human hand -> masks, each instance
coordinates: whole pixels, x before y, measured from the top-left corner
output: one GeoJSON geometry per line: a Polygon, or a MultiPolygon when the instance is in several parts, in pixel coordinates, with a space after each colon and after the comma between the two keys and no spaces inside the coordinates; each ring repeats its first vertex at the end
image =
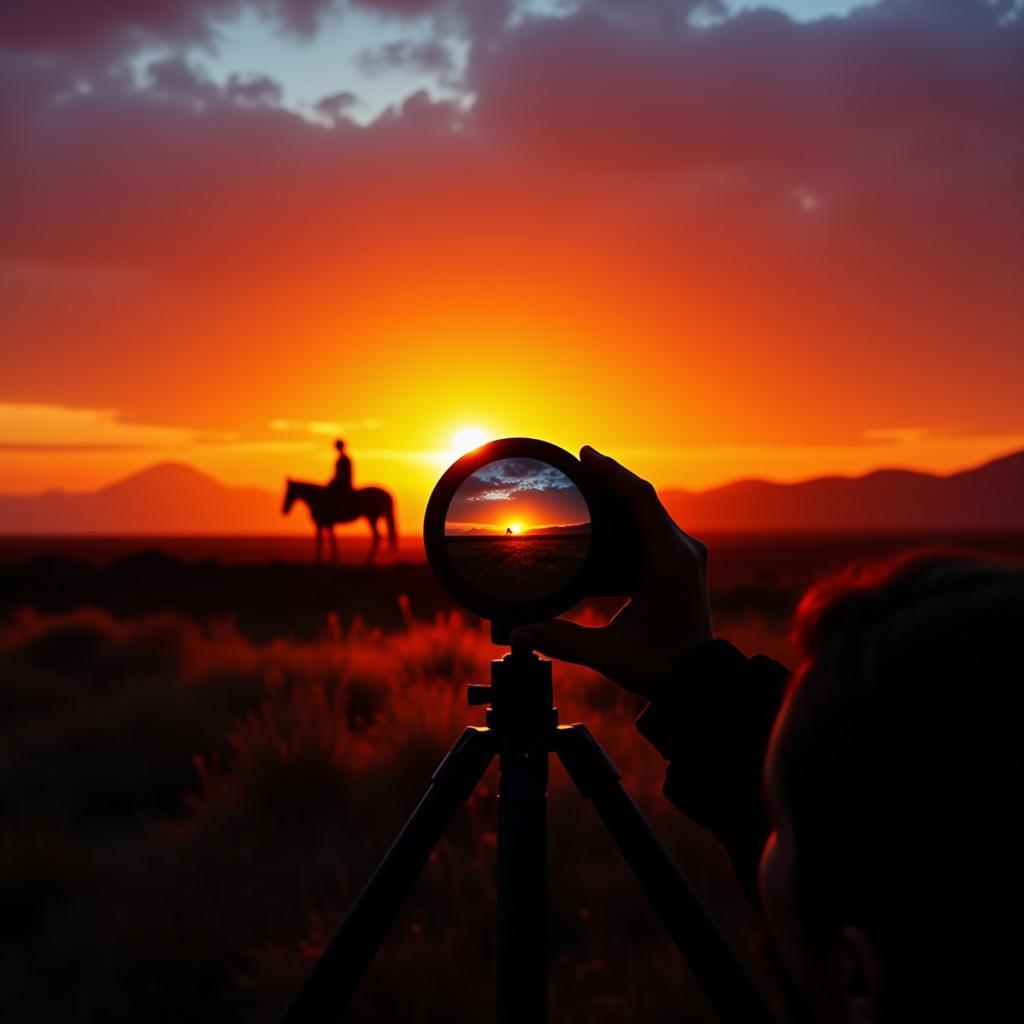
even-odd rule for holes
{"type": "Polygon", "coordinates": [[[621,505],[639,540],[641,565],[629,602],[603,627],[589,628],[563,620],[521,626],[512,631],[512,643],[528,645],[545,655],[591,667],[631,692],[650,698],[689,652],[713,638],[706,578],[707,548],[677,526],[659,500],[653,486],[612,459],[586,445],[579,456],[590,471],[601,480],[621,505]]]}

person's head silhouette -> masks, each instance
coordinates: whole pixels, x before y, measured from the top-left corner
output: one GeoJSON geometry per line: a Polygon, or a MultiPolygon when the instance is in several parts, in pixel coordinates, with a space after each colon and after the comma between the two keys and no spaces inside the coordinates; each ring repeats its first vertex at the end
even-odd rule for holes
{"type": "Polygon", "coordinates": [[[1018,795],[1011,706],[1023,672],[1019,614],[1024,606],[1024,578],[1016,568],[961,557],[923,554],[849,571],[818,586],[804,598],[797,616],[797,635],[804,656],[774,730],[766,768],[766,792],[776,830],[761,862],[761,887],[766,911],[784,960],[821,1020],[998,1019],[980,1008],[1005,1000],[1007,977],[998,954],[1011,917],[1006,810],[1018,795]]]}
{"type": "Polygon", "coordinates": [[[345,447],[345,441],[341,439],[337,439],[334,445],[336,449],[339,453],[344,453],[345,447]]]}

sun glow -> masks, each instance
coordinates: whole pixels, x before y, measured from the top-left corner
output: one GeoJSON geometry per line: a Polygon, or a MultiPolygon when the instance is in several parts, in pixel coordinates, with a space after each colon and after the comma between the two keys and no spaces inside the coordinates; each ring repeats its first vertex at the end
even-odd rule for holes
{"type": "Polygon", "coordinates": [[[466,428],[457,432],[453,437],[451,443],[451,453],[455,456],[460,456],[479,447],[488,440],[488,435],[478,428],[466,428]]]}
{"type": "Polygon", "coordinates": [[[519,523],[512,523],[509,527],[512,533],[516,535],[522,533],[522,525],[519,523]]]}

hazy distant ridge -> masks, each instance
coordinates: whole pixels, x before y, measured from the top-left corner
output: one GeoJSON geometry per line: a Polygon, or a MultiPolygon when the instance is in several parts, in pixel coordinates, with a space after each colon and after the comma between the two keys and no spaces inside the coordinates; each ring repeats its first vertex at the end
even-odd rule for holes
{"type": "Polygon", "coordinates": [[[574,524],[562,526],[556,526],[542,527],[524,530],[523,535],[581,535],[590,534],[591,530],[590,522],[586,523],[574,524]]]}
{"type": "MultiPolygon", "coordinates": [[[[585,535],[590,534],[591,530],[590,523],[582,523],[562,526],[550,526],[525,529],[514,536],[585,535]]],[[[454,537],[506,537],[505,529],[501,527],[473,527],[460,532],[454,531],[447,535],[454,537]]]]}
{"type": "MultiPolygon", "coordinates": [[[[660,496],[681,526],[696,531],[731,530],[946,529],[1024,529],[1024,452],[1018,452],[964,472],[945,476],[898,470],[884,470],[853,478],[827,477],[790,485],[750,479],[701,492],[666,490],[660,496]]],[[[300,531],[306,525],[301,518],[284,519],[280,513],[280,497],[266,490],[226,486],[185,464],[161,463],[95,492],[75,494],[57,491],[27,496],[0,496],[0,532],[10,534],[161,534],[272,533],[300,531]]]]}
{"type": "Polygon", "coordinates": [[[165,461],[92,493],[47,492],[30,496],[0,496],[0,532],[28,534],[39,533],[97,534],[254,533],[282,532],[289,524],[291,533],[302,525],[298,517],[291,524],[280,515],[280,499],[269,492],[254,488],[229,487],[187,465],[165,461]]]}
{"type": "Polygon", "coordinates": [[[793,484],[784,484],[748,479],[699,493],[675,490],[661,492],[662,500],[677,521],[687,529],[700,530],[975,529],[1024,529],[1024,452],[1019,452],[962,472],[946,476],[901,470],[879,470],[860,477],[826,477],[793,484]]]}

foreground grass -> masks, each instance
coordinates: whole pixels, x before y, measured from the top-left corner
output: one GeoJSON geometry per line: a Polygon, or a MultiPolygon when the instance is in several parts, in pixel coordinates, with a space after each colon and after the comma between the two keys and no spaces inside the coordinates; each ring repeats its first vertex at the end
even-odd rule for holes
{"type": "MultiPolygon", "coordinates": [[[[97,610],[45,617],[25,609],[0,626],[0,912],[4,921],[0,973],[9,1021],[274,1021],[424,789],[437,762],[465,725],[482,719],[464,703],[465,683],[485,680],[494,649],[483,631],[453,615],[386,634],[357,625],[344,632],[329,618],[318,640],[254,644],[226,622],[201,626],[168,614],[123,622],[97,610]]],[[[600,1022],[714,1019],[590,809],[553,766],[551,791],[552,1017],[600,1022]]],[[[477,1021],[492,1018],[495,838],[492,773],[454,821],[360,992],[352,1020],[477,1021]]],[[[563,721],[585,720],[617,762],[628,785],[746,956],[758,960],[758,935],[715,843],[675,812],[659,795],[663,765],[632,729],[638,702],[585,670],[558,665],[555,690],[563,721]]],[[[782,642],[769,628],[747,623],[747,637],[777,650],[782,642]]]]}

